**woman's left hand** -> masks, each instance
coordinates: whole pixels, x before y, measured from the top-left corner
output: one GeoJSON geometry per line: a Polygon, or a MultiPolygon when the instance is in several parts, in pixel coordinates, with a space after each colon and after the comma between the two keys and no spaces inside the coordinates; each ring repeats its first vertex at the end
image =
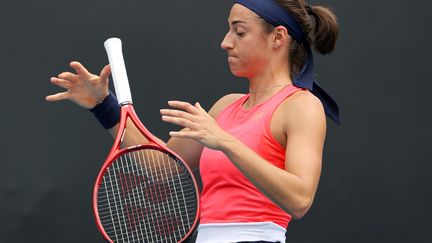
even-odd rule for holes
{"type": "Polygon", "coordinates": [[[194,139],[210,149],[221,150],[223,142],[233,138],[230,134],[224,131],[208,113],[202,108],[198,102],[194,105],[186,102],[178,101],[169,101],[168,105],[176,109],[160,109],[163,121],[178,125],[187,128],[176,132],[172,131],[169,133],[172,137],[187,138],[194,139]]]}

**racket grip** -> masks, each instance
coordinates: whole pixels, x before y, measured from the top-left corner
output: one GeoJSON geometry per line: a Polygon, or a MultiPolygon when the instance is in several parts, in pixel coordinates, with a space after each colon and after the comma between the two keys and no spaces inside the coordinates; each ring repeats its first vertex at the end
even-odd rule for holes
{"type": "Polygon", "coordinates": [[[127,104],[132,104],[132,99],[127,75],[122,49],[122,41],[118,38],[111,38],[106,40],[104,44],[108,57],[111,69],[111,73],[113,78],[114,85],[117,98],[120,105],[127,104]]]}

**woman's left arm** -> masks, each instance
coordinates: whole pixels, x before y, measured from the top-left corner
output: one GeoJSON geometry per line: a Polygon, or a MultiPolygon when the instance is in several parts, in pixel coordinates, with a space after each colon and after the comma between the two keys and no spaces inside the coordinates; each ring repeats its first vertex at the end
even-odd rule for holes
{"type": "Polygon", "coordinates": [[[222,151],[245,176],[270,199],[295,218],[300,218],[307,212],[311,205],[316,191],[321,171],[322,153],[326,130],[325,115],[320,101],[314,96],[307,92],[300,92],[290,97],[289,102],[283,102],[276,116],[284,118],[281,123],[282,129],[280,130],[287,139],[286,147],[285,170],[278,168],[267,161],[237,139],[219,127],[213,118],[197,103],[193,105],[185,102],[171,101],[168,105],[180,110],[165,109],[161,110],[162,120],[188,128],[180,132],[170,132],[171,136],[195,139],[207,147],[222,151]]]}

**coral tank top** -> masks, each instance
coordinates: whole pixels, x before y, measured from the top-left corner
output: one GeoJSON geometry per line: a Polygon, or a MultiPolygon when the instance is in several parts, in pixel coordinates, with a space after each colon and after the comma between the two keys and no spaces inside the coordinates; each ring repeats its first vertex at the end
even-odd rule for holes
{"type": "MultiPolygon", "coordinates": [[[[280,208],[256,188],[235,166],[221,151],[204,148],[200,160],[200,173],[202,178],[203,186],[201,197],[201,213],[200,224],[216,223],[271,222],[286,228],[292,217],[280,208]]],[[[290,84],[264,102],[250,109],[244,109],[243,105],[249,97],[249,93],[224,109],[216,119],[218,125],[241,141],[270,163],[285,170],[285,149],[273,137],[270,130],[270,123],[274,112],[283,101],[300,89],[290,84]]]]}

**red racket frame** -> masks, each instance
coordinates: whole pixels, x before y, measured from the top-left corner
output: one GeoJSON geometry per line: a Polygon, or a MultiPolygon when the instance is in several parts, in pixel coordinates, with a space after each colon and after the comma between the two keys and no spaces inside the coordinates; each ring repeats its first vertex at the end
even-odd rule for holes
{"type": "Polygon", "coordinates": [[[164,145],[162,145],[154,135],[150,133],[142,123],[136,114],[132,104],[126,104],[121,106],[121,116],[117,134],[115,138],[114,143],[107,158],[104,163],[98,175],[94,186],[93,197],[93,204],[94,214],[98,228],[106,240],[112,243],[113,242],[108,236],[103,227],[99,217],[97,201],[99,187],[103,177],[108,167],[119,157],[127,152],[139,149],[143,147],[149,147],[153,149],[157,149],[164,152],[168,152],[172,154],[180,160],[191,176],[192,180],[194,184],[197,198],[197,213],[193,224],[190,230],[179,243],[184,241],[189,238],[198,224],[200,212],[200,203],[197,183],[189,166],[174,152],[164,145]],[[126,129],[127,122],[127,118],[130,118],[134,125],[135,125],[145,138],[149,140],[149,144],[141,144],[127,147],[121,149],[120,146],[126,129]]]}

